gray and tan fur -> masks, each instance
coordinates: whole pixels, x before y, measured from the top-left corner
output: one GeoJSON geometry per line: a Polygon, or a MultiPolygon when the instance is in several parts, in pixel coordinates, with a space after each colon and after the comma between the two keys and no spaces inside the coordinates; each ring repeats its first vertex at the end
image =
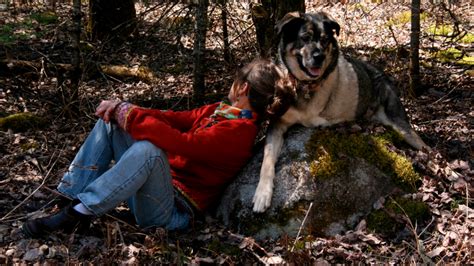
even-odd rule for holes
{"type": "Polygon", "coordinates": [[[421,139],[412,128],[402,104],[396,92],[396,88],[390,78],[376,68],[365,62],[345,57],[339,53],[338,43],[334,35],[339,35],[340,28],[339,24],[332,20],[324,13],[307,14],[296,12],[287,14],[277,25],[278,34],[280,35],[279,54],[280,65],[296,84],[296,101],[281,118],[278,122],[273,124],[267,135],[260,178],[253,200],[255,212],[263,212],[270,206],[273,189],[273,181],[275,174],[275,164],[283,144],[283,135],[289,127],[295,124],[301,124],[308,127],[326,126],[363,117],[371,119],[392,127],[401,134],[407,143],[417,149],[429,148],[421,139]]]}

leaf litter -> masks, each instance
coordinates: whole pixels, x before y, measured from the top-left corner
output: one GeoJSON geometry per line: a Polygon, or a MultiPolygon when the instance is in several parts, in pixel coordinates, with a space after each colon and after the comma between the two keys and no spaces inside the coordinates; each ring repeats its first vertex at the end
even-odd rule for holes
{"type": "MultiPolygon", "coordinates": [[[[158,77],[155,83],[131,79],[119,80],[110,77],[84,78],[81,87],[80,112],[68,118],[65,104],[61,104],[61,85],[56,75],[39,75],[33,71],[22,73],[0,74],[0,116],[27,111],[37,113],[49,118],[49,127],[18,133],[0,130],[0,217],[0,264],[29,263],[100,263],[141,264],[145,263],[202,264],[293,264],[312,263],[331,264],[345,262],[414,264],[423,263],[443,263],[472,264],[474,244],[473,177],[473,133],[472,122],[474,118],[472,76],[465,74],[465,67],[429,59],[423,49],[422,56],[431,66],[422,70],[422,80],[429,88],[426,93],[414,100],[404,95],[404,102],[415,128],[432,148],[433,152],[414,151],[406,147],[393,149],[407,156],[423,177],[418,190],[409,196],[423,201],[429,206],[432,219],[427,225],[406,225],[400,240],[391,239],[368,230],[365,219],[354,229],[331,239],[302,234],[297,240],[288,238],[258,240],[229,230],[211,217],[197,222],[188,232],[168,232],[162,229],[141,230],[123,221],[106,216],[95,221],[89,234],[53,234],[45,239],[24,239],[18,229],[27,217],[46,214],[55,210],[57,196],[52,192],[82,142],[95,119],[91,114],[101,98],[119,97],[151,107],[185,109],[193,107],[191,82],[192,56],[189,49],[192,37],[185,34],[181,37],[183,47],[174,49],[152,36],[161,34],[174,35],[161,28],[156,32],[155,20],[163,10],[158,6],[146,12],[150,28],[143,28],[137,44],[133,40],[123,45],[120,55],[105,47],[98,59],[103,62],[124,61],[150,66],[158,77]],[[17,205],[18,209],[10,213],[17,205]]],[[[345,52],[364,58],[389,72],[399,80],[403,92],[407,90],[408,59],[397,53],[377,53],[376,47],[397,47],[402,51],[409,44],[409,27],[404,23],[387,27],[387,20],[408,11],[410,6],[386,3],[359,5],[337,3],[323,5],[341,24],[343,30],[340,39],[345,52]]],[[[56,62],[67,62],[67,32],[64,24],[57,25],[34,25],[45,34],[32,36],[29,40],[3,49],[0,58],[14,55],[15,59],[36,60],[43,54],[49,60],[56,62]]],[[[236,64],[251,60],[255,50],[253,32],[247,6],[236,2],[231,9],[233,50],[234,56],[241,59],[236,64]]],[[[210,93],[222,97],[231,83],[236,66],[223,62],[220,53],[210,53],[208,83],[210,93]]],[[[215,18],[210,26],[218,28],[210,37],[209,51],[222,46],[217,33],[221,32],[215,18]]],[[[28,15],[28,10],[0,18],[0,25],[20,21],[28,15]]],[[[426,35],[422,42],[423,47],[442,47],[447,43],[434,42],[426,35]]],[[[62,5],[57,9],[60,18],[66,19],[70,6],[62,5]]],[[[427,4],[424,8],[429,12],[441,12],[439,6],[427,4]]],[[[468,14],[463,6],[452,9],[455,15],[468,14]]],[[[381,198],[374,205],[375,209],[382,209],[387,199],[381,198]]],[[[320,9],[322,5],[308,4],[308,11],[320,9]]],[[[360,126],[354,124],[350,130],[363,131],[360,126]]],[[[429,27],[427,19],[422,26],[429,27]]],[[[384,130],[382,126],[373,130],[384,130]]]]}

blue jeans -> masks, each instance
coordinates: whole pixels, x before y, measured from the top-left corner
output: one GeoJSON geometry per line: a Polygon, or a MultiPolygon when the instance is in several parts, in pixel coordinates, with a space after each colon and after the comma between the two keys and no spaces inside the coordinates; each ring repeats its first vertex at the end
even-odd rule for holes
{"type": "Polygon", "coordinates": [[[136,141],[129,134],[113,124],[107,124],[100,119],[87,138],[58,186],[59,191],[75,199],[79,199],[94,215],[99,216],[113,209],[121,203],[126,201],[140,227],[157,226],[163,227],[169,230],[177,230],[186,228],[191,220],[189,214],[177,206],[174,193],[168,160],[165,153],[148,141],[136,141]],[[112,160],[116,161],[111,167],[112,160]]]}

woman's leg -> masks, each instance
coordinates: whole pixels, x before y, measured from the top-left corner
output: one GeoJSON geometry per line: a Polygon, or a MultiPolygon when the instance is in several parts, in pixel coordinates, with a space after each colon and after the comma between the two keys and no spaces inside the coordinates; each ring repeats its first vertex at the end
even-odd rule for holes
{"type": "Polygon", "coordinates": [[[174,190],[172,185],[169,164],[166,156],[163,151],[158,148],[148,141],[137,141],[130,146],[116,163],[115,165],[87,185],[81,192],[76,195],[79,200],[84,204],[87,209],[96,215],[101,215],[114,208],[122,202],[128,200],[131,209],[135,216],[137,222],[140,226],[145,227],[154,225],[164,227],[171,230],[185,228],[189,222],[189,218],[188,214],[177,209],[175,205],[174,196],[174,190]]]}
{"type": "Polygon", "coordinates": [[[82,192],[85,188],[89,184],[109,169],[112,159],[118,161],[123,153],[135,142],[128,133],[122,130],[115,125],[110,123],[106,123],[101,119],[96,122],[95,126],[87,138],[69,167],[68,171],[63,177],[58,187],[59,191],[75,199],[77,194],[82,192]]]}
{"type": "MultiPolygon", "coordinates": [[[[189,215],[185,212],[178,210],[175,204],[173,187],[171,181],[169,165],[165,154],[158,148],[147,141],[135,141],[125,132],[111,125],[99,120],[81,148],[71,165],[69,172],[65,174],[58,190],[80,201],[83,207],[95,215],[100,215],[108,211],[127,199],[139,225],[145,227],[154,225],[164,227],[170,230],[186,228],[189,223],[189,215]],[[116,161],[115,165],[109,169],[112,158],[116,161]]],[[[22,227],[25,234],[33,237],[41,236],[45,233],[60,229],[73,228],[81,221],[87,223],[88,217],[73,210],[72,205],[58,213],[47,217],[27,221],[22,227]]]]}

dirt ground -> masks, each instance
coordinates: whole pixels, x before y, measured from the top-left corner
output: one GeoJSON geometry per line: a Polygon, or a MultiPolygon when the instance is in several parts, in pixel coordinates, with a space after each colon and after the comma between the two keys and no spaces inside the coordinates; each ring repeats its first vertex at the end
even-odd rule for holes
{"type": "MultiPolygon", "coordinates": [[[[166,3],[136,7],[140,20],[138,34],[121,44],[82,42],[82,60],[86,62],[79,89],[79,100],[71,103],[65,94],[70,86],[67,76],[59,68],[46,71],[46,65],[71,63],[71,45],[68,31],[71,5],[59,3],[50,20],[44,19],[45,8],[39,5],[8,8],[0,6],[0,118],[17,113],[30,112],[41,118],[26,130],[0,129],[0,264],[31,263],[59,264],[80,262],[98,264],[141,263],[191,264],[324,263],[354,262],[371,263],[448,263],[471,264],[474,246],[473,177],[474,94],[473,83],[473,41],[459,35],[438,36],[440,31],[429,30],[445,24],[459,25],[460,34],[471,38],[473,16],[471,4],[443,7],[432,4],[423,5],[421,70],[424,93],[414,99],[408,96],[409,72],[409,6],[388,3],[372,4],[363,2],[358,4],[307,4],[307,12],[323,8],[341,24],[340,45],[346,54],[365,59],[394,76],[400,88],[403,101],[416,130],[434,152],[417,152],[406,146],[396,149],[411,160],[422,177],[418,191],[408,196],[424,201],[429,207],[432,219],[421,226],[401,218],[405,228],[395,236],[388,237],[367,229],[363,220],[354,230],[333,238],[304,235],[297,239],[283,238],[260,241],[227,229],[210,215],[185,232],[167,232],[163,229],[143,230],[111,216],[99,217],[87,234],[54,234],[42,239],[27,239],[18,230],[26,218],[54,212],[58,197],[54,189],[95,121],[94,110],[101,99],[120,98],[147,107],[165,109],[188,109],[197,105],[192,100],[192,24],[187,9],[179,5],[166,13],[166,3]],[[151,70],[155,78],[149,79],[115,77],[94,70],[100,65],[120,65],[151,70]],[[33,66],[11,65],[13,61],[34,62],[33,66]]],[[[223,62],[219,9],[211,5],[211,18],[207,46],[206,102],[213,102],[225,97],[236,69],[256,56],[254,31],[245,3],[233,3],[228,6],[232,61],[223,62]]],[[[122,214],[119,208],[114,214],[122,214]]]]}

